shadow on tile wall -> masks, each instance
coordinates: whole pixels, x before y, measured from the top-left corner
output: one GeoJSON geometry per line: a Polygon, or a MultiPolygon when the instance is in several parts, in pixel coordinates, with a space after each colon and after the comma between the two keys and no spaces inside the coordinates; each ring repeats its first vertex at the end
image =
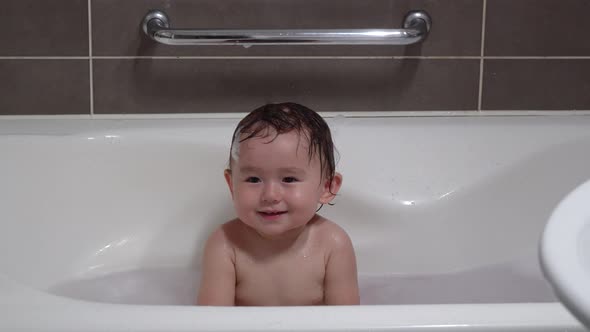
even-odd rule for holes
{"type": "Polygon", "coordinates": [[[451,111],[522,110],[590,110],[590,41],[585,37],[590,25],[582,16],[590,10],[588,0],[328,0],[319,1],[225,0],[68,0],[45,2],[34,0],[5,0],[0,15],[0,74],[4,79],[0,81],[0,111],[1,115],[244,112],[267,102],[298,101],[321,111],[451,111]],[[414,9],[426,10],[433,19],[433,29],[423,44],[407,46],[254,46],[247,49],[240,46],[173,46],[159,45],[145,38],[140,29],[140,21],[147,11],[154,8],[166,10],[174,27],[255,29],[400,28],[405,14],[414,9]]]}

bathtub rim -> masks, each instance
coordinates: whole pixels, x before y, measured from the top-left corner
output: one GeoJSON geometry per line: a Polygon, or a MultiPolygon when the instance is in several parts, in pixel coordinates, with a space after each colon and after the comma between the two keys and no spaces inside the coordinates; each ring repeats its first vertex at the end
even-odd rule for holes
{"type": "MultiPolygon", "coordinates": [[[[178,114],[162,115],[142,114],[100,115],[88,116],[84,115],[24,116],[0,116],[0,136],[12,135],[25,136],[45,136],[87,135],[98,132],[117,130],[142,129],[153,129],[156,124],[158,129],[171,130],[169,129],[190,128],[200,125],[204,122],[227,125],[228,121],[237,123],[248,113],[201,113],[199,114],[178,114]]],[[[554,112],[549,114],[536,112],[518,113],[491,112],[487,114],[466,114],[449,111],[445,112],[400,112],[396,114],[384,112],[318,112],[321,116],[327,119],[330,127],[337,126],[339,120],[347,120],[380,121],[403,121],[408,123],[426,121],[430,125],[458,121],[462,123],[481,125],[523,125],[523,123],[535,125],[557,125],[590,126],[590,112],[569,111],[554,112]]]]}
{"type": "MultiPolygon", "coordinates": [[[[345,110],[341,111],[317,111],[321,116],[327,118],[339,117],[339,116],[355,118],[371,118],[375,117],[379,118],[416,117],[416,118],[433,117],[437,118],[444,117],[473,117],[477,118],[484,117],[553,117],[590,116],[590,110],[476,110],[414,111],[398,110],[400,111],[364,111],[345,110]]],[[[166,119],[240,119],[249,113],[245,112],[234,112],[214,113],[210,112],[194,113],[130,113],[126,114],[120,113],[86,114],[81,113],[77,114],[62,114],[44,115],[40,114],[18,115],[0,115],[0,123],[4,120],[118,120],[149,119],[153,120],[166,119]]]]}
{"type": "Polygon", "coordinates": [[[424,331],[436,328],[451,330],[479,331],[483,330],[530,331],[586,331],[580,323],[559,303],[456,304],[432,305],[371,305],[349,306],[267,307],[232,307],[139,305],[111,304],[78,300],[54,295],[27,287],[0,276],[0,330],[53,331],[129,331],[229,331],[334,331],[338,330],[357,331],[381,330],[402,331],[424,331]]]}

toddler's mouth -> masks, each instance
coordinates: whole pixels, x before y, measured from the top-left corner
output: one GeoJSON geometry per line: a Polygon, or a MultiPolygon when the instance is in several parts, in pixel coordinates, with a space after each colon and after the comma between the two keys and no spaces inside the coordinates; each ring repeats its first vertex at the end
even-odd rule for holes
{"type": "Polygon", "coordinates": [[[277,216],[285,213],[288,211],[260,211],[258,212],[264,216],[277,216]]]}
{"type": "Polygon", "coordinates": [[[280,214],[287,213],[287,211],[259,211],[260,213],[265,215],[268,216],[275,216],[280,214]]]}

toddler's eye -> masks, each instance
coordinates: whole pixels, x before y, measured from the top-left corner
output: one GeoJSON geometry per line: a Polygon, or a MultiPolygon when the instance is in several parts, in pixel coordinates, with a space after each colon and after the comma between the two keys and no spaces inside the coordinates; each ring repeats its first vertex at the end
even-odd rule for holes
{"type": "Polygon", "coordinates": [[[287,183],[291,183],[299,181],[294,177],[285,177],[283,180],[283,182],[287,183]]]}
{"type": "Polygon", "coordinates": [[[259,183],[260,181],[261,180],[257,177],[248,177],[246,180],[246,182],[251,183],[259,183]]]}

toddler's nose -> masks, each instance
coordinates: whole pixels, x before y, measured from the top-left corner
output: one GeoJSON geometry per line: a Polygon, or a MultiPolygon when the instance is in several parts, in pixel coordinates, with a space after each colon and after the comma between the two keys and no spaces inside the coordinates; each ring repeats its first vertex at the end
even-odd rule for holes
{"type": "Polygon", "coordinates": [[[275,203],[281,200],[281,190],[279,185],[275,183],[271,182],[264,185],[262,196],[262,199],[264,202],[275,203]]]}

